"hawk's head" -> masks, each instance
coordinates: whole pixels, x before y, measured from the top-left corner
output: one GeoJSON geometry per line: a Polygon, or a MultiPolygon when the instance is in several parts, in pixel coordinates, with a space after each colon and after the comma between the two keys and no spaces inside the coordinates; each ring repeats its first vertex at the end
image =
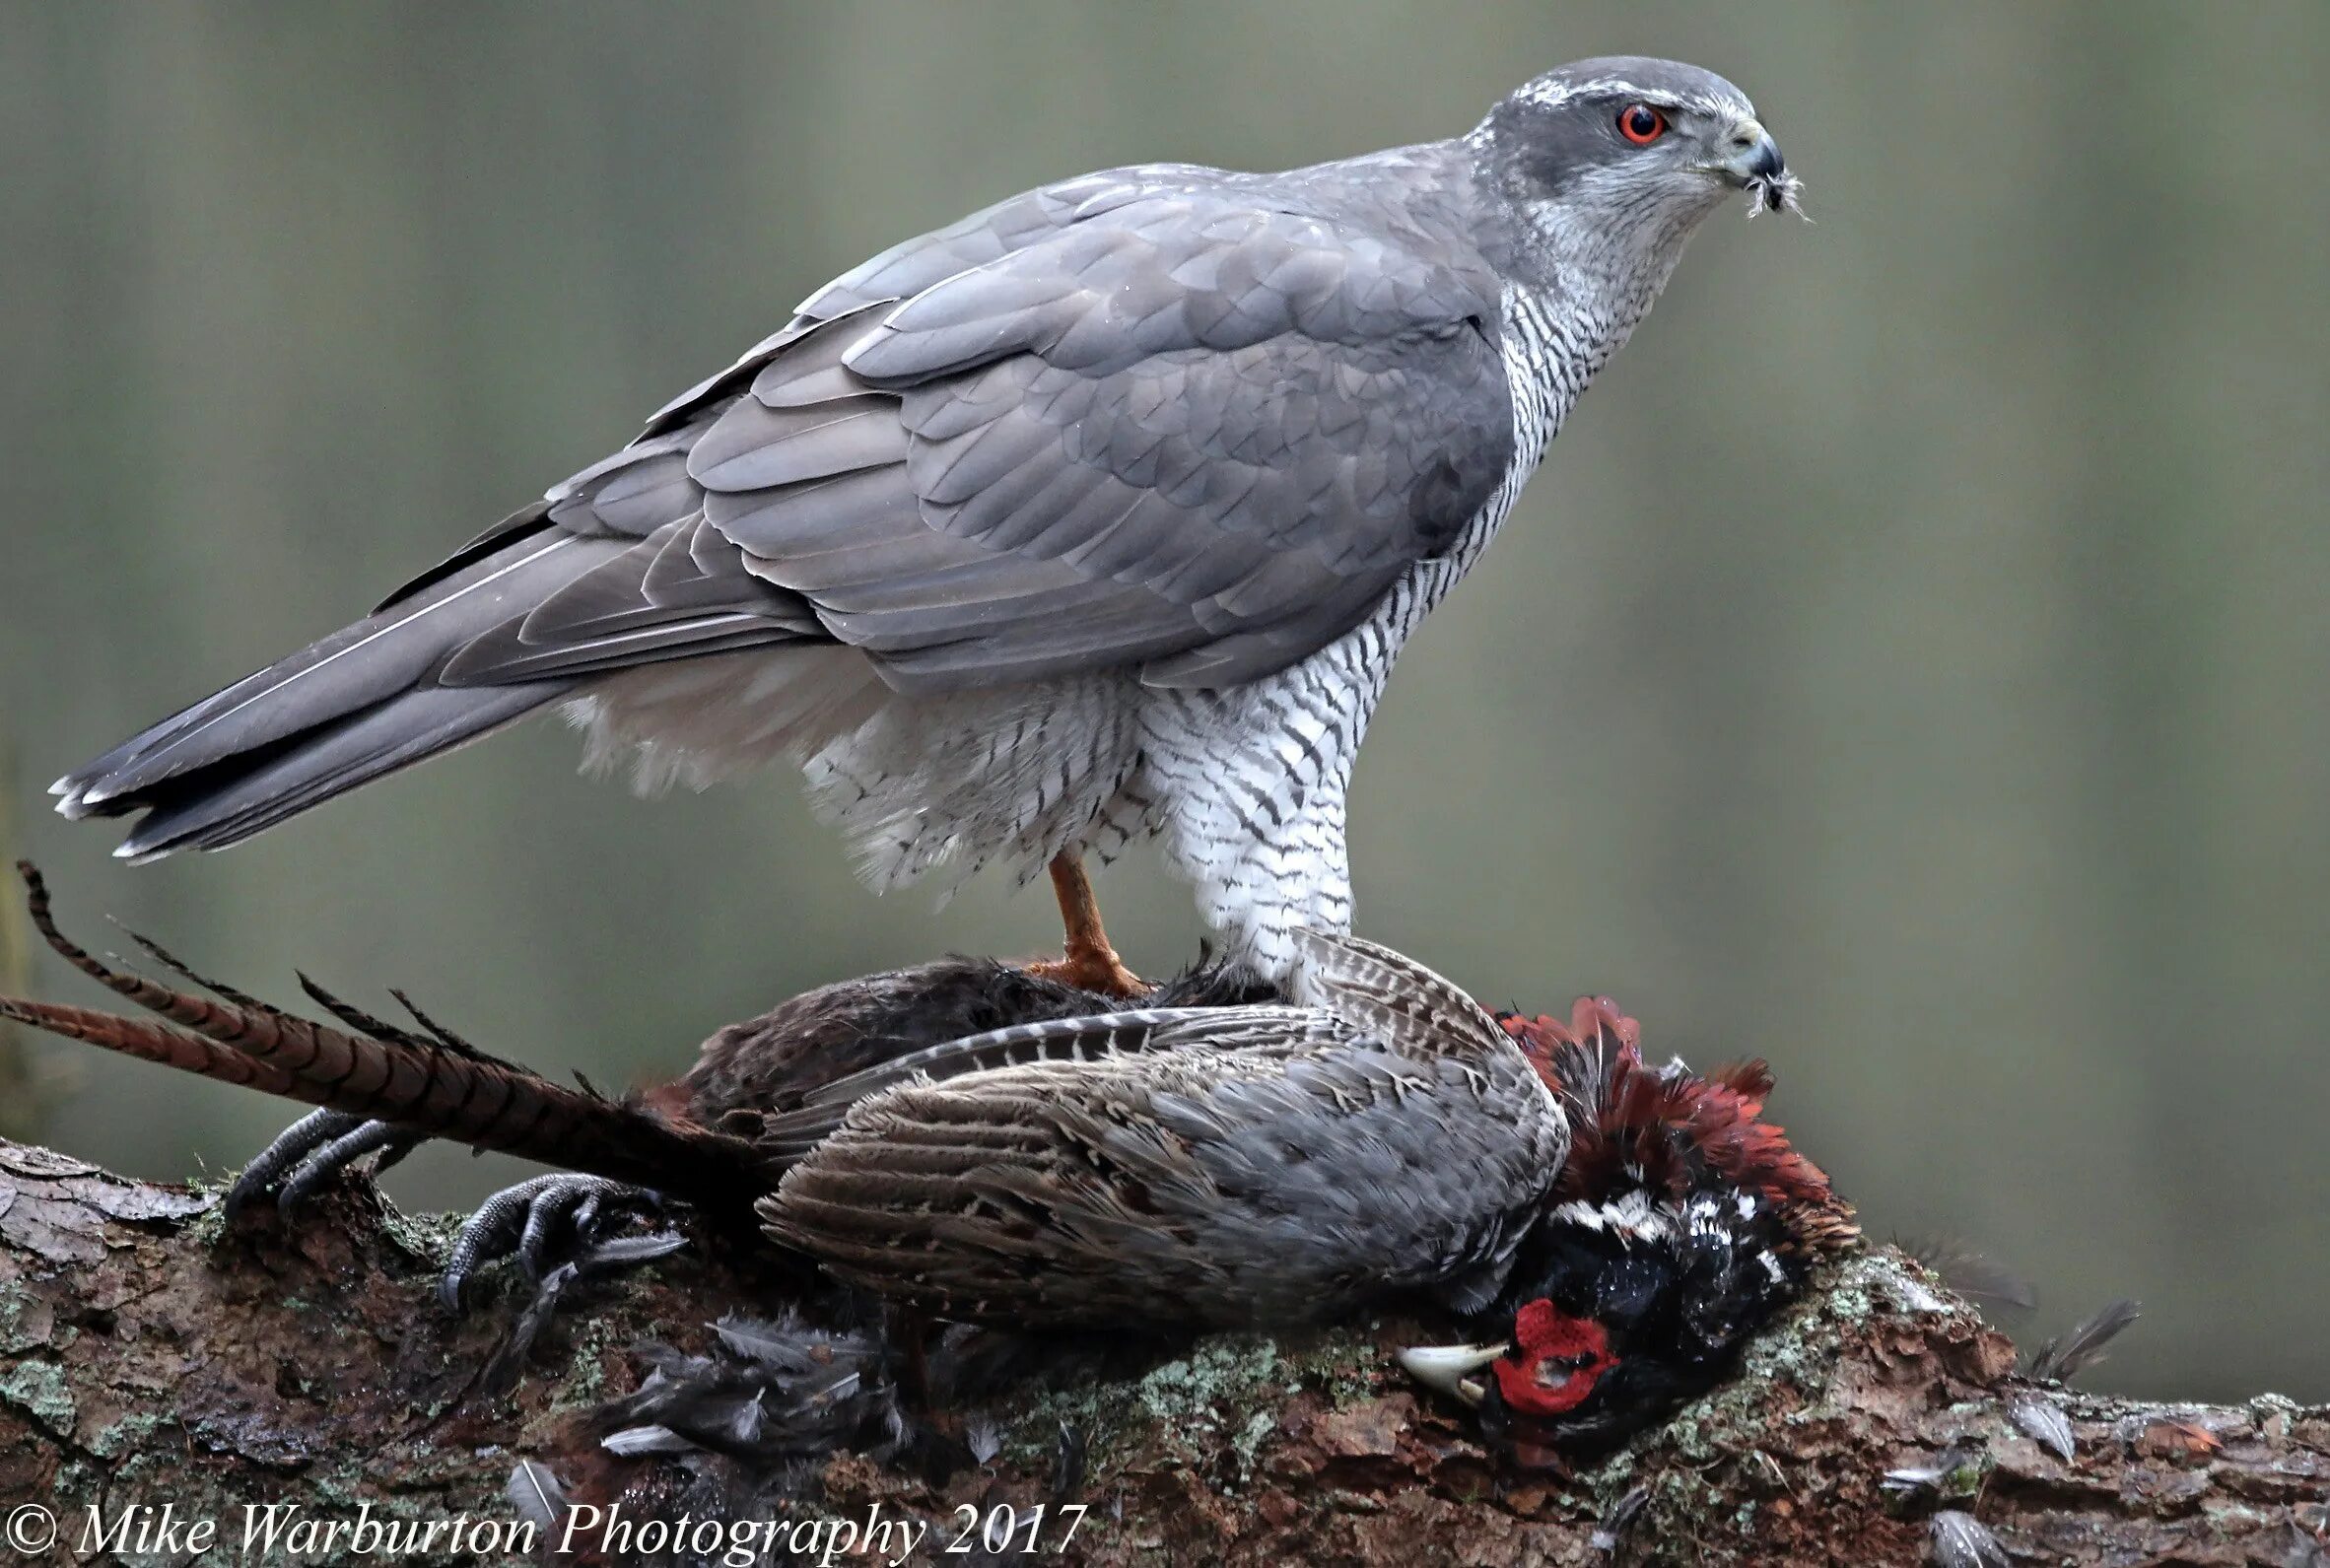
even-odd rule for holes
{"type": "Polygon", "coordinates": [[[1606,57],[1575,62],[1540,76],[1499,102],[1469,138],[1484,175],[1515,216],[1521,244],[1553,269],[1587,268],[1607,278],[1644,279],[1655,293],[1693,230],[1731,190],[1749,191],[1750,209],[1796,209],[1799,184],[1746,94],[1725,79],[1685,63],[1643,57],[1606,57]]]}

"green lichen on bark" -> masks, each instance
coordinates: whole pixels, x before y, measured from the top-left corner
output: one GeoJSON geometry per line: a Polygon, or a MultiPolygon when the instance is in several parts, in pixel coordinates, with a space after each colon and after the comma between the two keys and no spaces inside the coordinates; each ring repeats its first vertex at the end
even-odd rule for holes
{"type": "Polygon", "coordinates": [[[455,1239],[468,1216],[455,1213],[436,1212],[405,1212],[383,1196],[381,1208],[382,1231],[417,1263],[431,1270],[440,1270],[450,1256],[455,1239]]]}
{"type": "Polygon", "coordinates": [[[78,1406],[61,1367],[46,1359],[25,1359],[0,1372],[0,1402],[19,1408],[52,1435],[70,1438],[78,1421],[78,1406]]]}
{"type": "Polygon", "coordinates": [[[0,1355],[14,1355],[46,1344],[49,1330],[44,1315],[34,1312],[33,1300],[22,1277],[13,1267],[0,1262],[0,1355]],[[38,1329],[32,1327],[34,1322],[40,1323],[38,1329]]]}

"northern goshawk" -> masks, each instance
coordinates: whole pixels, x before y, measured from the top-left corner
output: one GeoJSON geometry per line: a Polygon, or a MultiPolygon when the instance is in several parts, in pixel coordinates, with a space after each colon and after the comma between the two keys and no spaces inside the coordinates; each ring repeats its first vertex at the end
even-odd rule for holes
{"type": "Polygon", "coordinates": [[[999,860],[1025,877],[1050,864],[1069,921],[1068,972],[1122,989],[1132,985],[1101,933],[1079,861],[1157,832],[1231,951],[1270,978],[1295,966],[1297,929],[1350,927],[1344,795],[1358,746],[1403,643],[1486,547],[1573,402],[1652,305],[1694,229],[1731,189],[1779,208],[1796,186],[1746,96],[1716,75],[1666,60],[1609,57],[1555,69],[1502,100],[1469,135],[1273,174],[1161,164],[1111,170],[1035,189],[880,254],[812,296],[777,334],[653,416],[643,435],[396,590],[373,614],[146,730],[54,785],[66,816],[147,813],[117,852],[134,859],[231,844],[343,791],[558,702],[577,705],[596,760],[636,755],[643,781],[702,781],[782,756],[803,765],[819,804],[858,843],[876,888],[999,860]]]}

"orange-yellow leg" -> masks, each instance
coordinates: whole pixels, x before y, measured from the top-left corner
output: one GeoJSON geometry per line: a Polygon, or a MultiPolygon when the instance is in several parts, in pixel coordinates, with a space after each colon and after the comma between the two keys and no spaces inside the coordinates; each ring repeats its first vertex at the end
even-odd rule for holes
{"type": "Polygon", "coordinates": [[[1077,854],[1063,852],[1050,861],[1050,874],[1061,909],[1064,932],[1062,958],[1027,964],[1029,972],[1089,990],[1129,999],[1145,997],[1153,989],[1125,966],[1106,937],[1094,893],[1077,854]]]}

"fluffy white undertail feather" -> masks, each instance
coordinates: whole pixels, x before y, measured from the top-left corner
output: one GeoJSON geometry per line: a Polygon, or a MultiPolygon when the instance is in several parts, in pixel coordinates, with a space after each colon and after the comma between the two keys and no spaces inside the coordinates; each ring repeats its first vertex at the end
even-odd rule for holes
{"type": "Polygon", "coordinates": [[[867,722],[890,695],[867,659],[855,649],[826,645],[767,648],[647,665],[602,680],[566,709],[570,720],[586,731],[584,769],[598,775],[630,769],[635,788],[647,795],[680,784],[697,789],[783,759],[798,762],[867,722]]]}

